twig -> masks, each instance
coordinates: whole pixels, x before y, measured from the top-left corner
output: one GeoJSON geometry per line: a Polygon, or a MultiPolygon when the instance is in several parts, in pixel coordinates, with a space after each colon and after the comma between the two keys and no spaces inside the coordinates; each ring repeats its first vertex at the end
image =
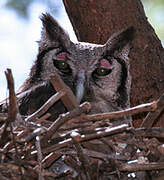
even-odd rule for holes
{"type": "Polygon", "coordinates": [[[163,95],[159,98],[157,102],[157,107],[159,108],[155,109],[157,110],[153,112],[149,112],[146,117],[143,121],[140,127],[151,128],[156,120],[164,109],[164,92],[163,95]]]}
{"type": "MultiPolygon", "coordinates": [[[[19,142],[23,142],[26,140],[22,140],[20,141],[20,139],[26,136],[31,130],[35,129],[36,131],[36,128],[40,127],[40,125],[30,123],[28,124],[27,122],[27,125],[31,126],[29,127],[24,126],[27,127],[21,131],[20,130],[16,137],[17,143],[19,140],[19,142]]],[[[7,143],[6,143],[4,147],[3,146],[3,151],[6,152],[13,146],[13,142],[11,141],[7,143]]],[[[16,128],[14,129],[18,131],[16,128]]],[[[40,131],[41,133],[44,131],[40,131]]],[[[33,137],[35,137],[34,135],[33,137]]],[[[28,138],[27,139],[28,141],[28,138]]]]}
{"type": "MultiPolygon", "coordinates": [[[[1,134],[3,134],[5,125],[7,133],[10,125],[10,136],[6,133],[6,140],[3,142],[6,144],[3,149],[0,149],[0,159],[1,163],[0,170],[1,170],[0,177],[5,180],[4,177],[17,177],[22,179],[27,176],[34,174],[35,180],[38,176],[39,180],[47,179],[49,177],[57,179],[69,179],[76,174],[79,180],[86,179],[90,180],[97,179],[105,179],[114,177],[118,171],[122,171],[119,177],[121,179],[123,174],[125,180],[126,178],[127,172],[142,171],[153,171],[154,175],[158,170],[160,176],[164,167],[163,157],[164,153],[164,147],[160,140],[163,140],[164,136],[164,128],[150,128],[161,112],[164,105],[164,95],[156,102],[145,104],[131,108],[122,111],[90,115],[81,114],[88,112],[91,107],[89,103],[79,105],[72,91],[64,84],[59,75],[56,75],[50,80],[57,93],[53,96],[37,111],[25,119],[28,121],[36,120],[35,123],[31,122],[26,122],[26,126],[21,126],[18,122],[15,129],[12,128],[10,119],[15,123],[19,112],[17,108],[16,99],[14,93],[14,86],[11,93],[12,101],[9,97],[9,112],[13,105],[13,111],[9,113],[7,123],[3,123],[4,119],[4,115],[0,116],[0,121],[2,118],[1,134]],[[151,122],[145,121],[145,122],[149,128],[142,128],[134,129],[125,123],[111,128],[108,119],[112,119],[147,111],[153,111],[157,110],[153,113],[148,113],[156,115],[149,117],[151,122]],[[70,112],[60,115],[54,123],[46,120],[52,114],[46,113],[49,108],[61,98],[65,106],[70,112]],[[58,166],[58,158],[70,167],[68,170],[58,174],[48,172],[46,168],[51,166],[54,162],[57,168],[58,166]],[[135,159],[139,159],[138,163],[128,164],[127,162],[135,159]],[[153,162],[155,163],[145,163],[147,158],[149,162],[153,162]],[[9,160],[13,159],[13,165],[9,160]],[[33,140],[37,135],[36,142],[33,140]],[[38,155],[38,161],[35,160],[38,155]],[[143,162],[142,157],[146,157],[145,158],[143,162]],[[8,162],[10,163],[4,164],[3,162],[8,162]],[[158,162],[154,162],[157,158],[158,162]],[[40,143],[40,137],[42,138],[40,143]]],[[[26,96],[30,91],[20,94],[20,96],[26,96]]],[[[141,175],[136,174],[137,178],[143,179],[141,175]]]]}
{"type": "MultiPolygon", "coordinates": [[[[94,139],[101,138],[107,136],[114,135],[112,134],[120,133],[124,131],[129,129],[129,125],[127,124],[123,124],[115,127],[110,128],[106,128],[106,130],[94,133],[90,135],[82,135],[78,138],[78,142],[81,142],[94,139]]],[[[59,143],[43,149],[43,153],[48,153],[62,148],[71,146],[73,143],[72,139],[70,138],[66,140],[63,140],[65,141],[59,143]]]]}
{"type": "Polygon", "coordinates": [[[9,91],[9,104],[8,119],[11,121],[9,122],[14,122],[16,117],[16,115],[18,112],[18,107],[16,101],[16,97],[14,87],[14,80],[12,74],[11,69],[7,69],[5,72],[6,77],[9,91]]]}
{"type": "Polygon", "coordinates": [[[31,141],[34,137],[40,136],[42,133],[46,132],[47,129],[44,127],[40,127],[36,129],[32,132],[30,133],[29,133],[27,137],[25,138],[25,142],[31,141]]]}
{"type": "MultiPolygon", "coordinates": [[[[64,156],[63,158],[65,163],[74,169],[75,169],[75,172],[76,170],[79,174],[80,175],[82,170],[80,166],[77,162],[78,161],[74,160],[71,156],[64,156]]],[[[76,154],[77,154],[77,153],[76,152],[76,154]]]]}
{"type": "Polygon", "coordinates": [[[2,134],[0,141],[1,143],[0,142],[0,147],[5,144],[6,139],[8,136],[7,128],[11,122],[14,122],[19,111],[18,112],[18,107],[17,105],[15,92],[14,87],[14,80],[12,74],[11,69],[7,69],[5,72],[6,77],[9,91],[9,105],[8,116],[6,120],[6,122],[3,133],[2,134]]]}
{"type": "MultiPolygon", "coordinates": [[[[25,129],[18,134],[17,135],[17,139],[20,139],[27,135],[30,131],[30,130],[31,129],[27,128],[25,129]]],[[[4,146],[3,151],[6,152],[13,146],[13,142],[11,141],[9,142],[4,146]]]]}
{"type": "Polygon", "coordinates": [[[25,121],[32,121],[39,117],[43,114],[57,101],[63,96],[66,94],[65,90],[62,90],[58,92],[48,99],[49,100],[40,107],[42,108],[40,108],[34,113],[26,118],[25,121]]]}
{"type": "Polygon", "coordinates": [[[41,118],[34,123],[39,124],[40,124],[50,117],[51,117],[51,114],[49,113],[47,113],[41,117],[41,118]]]}
{"type": "Polygon", "coordinates": [[[161,128],[155,127],[150,129],[144,128],[142,128],[132,129],[132,131],[135,135],[136,136],[150,137],[163,138],[164,138],[164,128],[161,128]]]}
{"type": "Polygon", "coordinates": [[[78,106],[79,104],[76,98],[70,88],[66,85],[65,84],[58,74],[56,73],[52,76],[51,77],[50,82],[51,82],[55,90],[58,92],[62,90],[65,90],[66,93],[61,99],[64,104],[67,108],[68,111],[72,110],[78,106]]]}
{"type": "Polygon", "coordinates": [[[38,135],[36,138],[36,144],[35,142],[36,146],[38,159],[39,169],[39,180],[44,180],[44,177],[42,175],[42,162],[41,164],[42,160],[42,155],[40,143],[40,138],[38,135]]]}
{"type": "Polygon", "coordinates": [[[53,177],[54,180],[59,179],[60,179],[58,175],[54,173],[47,170],[43,169],[42,173],[46,180],[46,176],[47,178],[48,176],[47,180],[48,178],[49,180],[49,176],[51,180],[53,177]]]}
{"type": "Polygon", "coordinates": [[[49,139],[51,139],[51,137],[55,134],[59,127],[63,125],[63,124],[67,122],[73,118],[83,113],[85,113],[89,111],[91,107],[90,103],[86,102],[82,104],[81,105],[70,112],[68,112],[65,114],[60,115],[58,119],[52,124],[48,130],[46,135],[44,136],[42,140],[42,144],[46,145],[47,144],[49,139]]]}
{"type": "Polygon", "coordinates": [[[42,167],[45,168],[49,167],[52,163],[56,161],[61,155],[61,154],[54,152],[53,152],[49,154],[42,160],[42,167]]]}
{"type": "MultiPolygon", "coordinates": [[[[151,111],[155,111],[157,107],[157,102],[153,101],[155,102],[140,105],[120,111],[105,113],[89,115],[86,115],[82,116],[80,120],[81,122],[94,121],[105,119],[110,119],[119,118],[124,116],[137,114],[141,112],[151,111]]],[[[74,121],[71,122],[79,122],[79,120],[77,119],[74,120],[74,121]]]]}
{"type": "Polygon", "coordinates": [[[120,155],[116,155],[116,153],[106,154],[101,152],[93,151],[95,150],[84,149],[83,152],[84,150],[84,154],[89,155],[87,156],[92,157],[97,159],[101,159],[105,161],[105,160],[111,158],[109,159],[122,160],[123,161],[128,160],[126,156],[120,155]]]}
{"type": "Polygon", "coordinates": [[[72,133],[71,136],[75,147],[77,152],[77,154],[81,163],[82,163],[82,166],[84,170],[84,174],[86,174],[86,178],[89,180],[92,180],[93,179],[92,174],[91,167],[90,169],[90,164],[88,160],[89,159],[86,154],[84,156],[83,150],[81,146],[78,141],[78,138],[80,138],[80,134],[76,133],[72,133]]]}
{"type": "Polygon", "coordinates": [[[23,120],[20,114],[17,102],[16,94],[14,88],[14,80],[11,69],[7,69],[5,72],[6,77],[9,91],[9,103],[8,118],[10,121],[11,122],[18,123],[18,124],[23,122],[23,120]]]}
{"type": "Polygon", "coordinates": [[[23,175],[20,162],[20,157],[18,153],[17,142],[16,144],[15,136],[13,132],[13,128],[11,123],[8,125],[10,125],[10,129],[12,136],[12,141],[11,141],[14,146],[15,150],[15,156],[14,154],[15,158],[15,159],[17,162],[19,167],[19,171],[22,179],[23,179],[23,175]]]}
{"type": "Polygon", "coordinates": [[[157,163],[153,162],[155,163],[140,164],[136,163],[128,164],[122,164],[118,169],[121,171],[126,171],[130,172],[139,171],[154,170],[157,170],[164,169],[164,162],[159,162],[157,163]]]}

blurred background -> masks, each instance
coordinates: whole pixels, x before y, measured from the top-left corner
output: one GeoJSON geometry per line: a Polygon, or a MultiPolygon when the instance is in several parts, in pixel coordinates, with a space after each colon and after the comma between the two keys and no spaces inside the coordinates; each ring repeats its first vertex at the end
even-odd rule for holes
{"type": "MultiPolygon", "coordinates": [[[[8,96],[7,93],[7,86],[5,77],[4,72],[7,68],[11,68],[12,70],[15,82],[16,91],[27,77],[29,73],[36,56],[38,47],[36,41],[40,40],[41,24],[39,17],[42,13],[47,12],[51,13],[69,33],[71,40],[76,41],[76,38],[74,33],[70,22],[68,18],[63,5],[62,0],[0,0],[0,63],[0,101],[8,96]]],[[[163,44],[164,44],[164,0],[141,0],[144,6],[145,11],[149,21],[152,25],[163,44]]]]}

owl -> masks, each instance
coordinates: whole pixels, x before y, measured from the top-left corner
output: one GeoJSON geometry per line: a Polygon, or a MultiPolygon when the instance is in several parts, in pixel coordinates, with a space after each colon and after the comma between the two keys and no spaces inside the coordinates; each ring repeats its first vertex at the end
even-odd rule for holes
{"type": "MultiPolygon", "coordinates": [[[[41,39],[39,42],[39,48],[37,57],[31,69],[29,76],[22,86],[19,91],[18,102],[20,113],[23,115],[28,115],[34,112],[42,106],[52,95],[56,93],[50,82],[50,76],[57,72],[61,77],[67,86],[69,86],[75,95],[79,103],[86,101],[90,102],[92,107],[90,113],[90,114],[116,111],[124,109],[130,106],[129,100],[131,79],[129,72],[129,63],[128,56],[130,49],[130,42],[132,41],[134,34],[134,28],[132,27],[127,28],[116,33],[111,36],[104,45],[95,44],[83,42],[72,42],[69,37],[69,36],[65,31],[49,13],[41,15],[41,19],[43,26],[41,35],[41,39]]],[[[67,111],[62,101],[58,101],[48,110],[52,115],[54,121],[58,116],[58,115],[67,111]]]]}

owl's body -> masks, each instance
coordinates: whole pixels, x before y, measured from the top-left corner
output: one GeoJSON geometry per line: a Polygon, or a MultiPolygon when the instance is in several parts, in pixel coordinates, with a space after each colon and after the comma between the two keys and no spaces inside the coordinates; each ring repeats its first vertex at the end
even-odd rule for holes
{"type": "MultiPolygon", "coordinates": [[[[82,42],[74,43],[69,39],[69,37],[59,25],[49,14],[42,15],[43,28],[41,41],[39,43],[39,50],[37,58],[31,70],[29,77],[20,89],[21,94],[19,96],[19,107],[21,114],[26,115],[33,113],[45,103],[55,92],[49,80],[51,75],[56,71],[71,89],[76,96],[79,102],[89,101],[92,106],[91,113],[109,112],[124,109],[129,106],[130,81],[128,55],[130,47],[128,42],[132,40],[134,30],[132,27],[121,31],[118,33],[113,35],[104,45],[100,45],[82,42]]],[[[51,112],[54,119],[61,113],[66,112],[65,108],[61,101],[58,101],[49,111],[51,112]]]]}

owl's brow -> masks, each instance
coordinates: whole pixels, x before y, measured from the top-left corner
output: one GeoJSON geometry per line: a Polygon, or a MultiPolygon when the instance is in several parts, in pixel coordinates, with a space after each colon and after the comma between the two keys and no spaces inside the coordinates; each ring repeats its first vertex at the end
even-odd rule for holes
{"type": "Polygon", "coordinates": [[[99,62],[101,58],[97,58],[95,59],[91,62],[90,67],[92,67],[96,66],[99,62]]]}
{"type": "Polygon", "coordinates": [[[38,55],[38,59],[42,59],[47,53],[55,49],[57,49],[61,47],[57,47],[53,46],[55,47],[48,47],[48,48],[41,51],[38,55]]]}
{"type": "Polygon", "coordinates": [[[109,62],[109,58],[106,57],[108,56],[103,53],[100,57],[96,58],[92,61],[90,66],[93,67],[98,64],[99,64],[100,60],[104,59],[104,58],[108,60],[109,62]]]}

